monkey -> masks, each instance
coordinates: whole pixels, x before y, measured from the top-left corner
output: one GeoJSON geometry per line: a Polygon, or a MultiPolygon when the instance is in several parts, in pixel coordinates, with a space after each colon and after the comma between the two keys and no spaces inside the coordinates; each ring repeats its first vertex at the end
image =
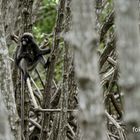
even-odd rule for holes
{"type": "Polygon", "coordinates": [[[51,51],[51,49],[49,48],[44,49],[40,49],[38,45],[36,43],[32,34],[27,32],[23,34],[20,39],[19,45],[16,51],[15,56],[15,63],[20,70],[22,71],[24,79],[25,81],[29,76],[30,78],[29,73],[29,71],[33,70],[36,66],[39,63],[37,62],[41,62],[43,65],[45,69],[46,69],[49,63],[48,60],[46,63],[43,57],[43,55],[49,54],[51,51]]]}
{"type": "Polygon", "coordinates": [[[35,98],[33,91],[31,87],[29,71],[33,70],[40,61],[43,65],[45,69],[46,69],[49,64],[49,61],[45,62],[43,55],[49,54],[51,51],[52,50],[48,48],[44,49],[40,49],[35,40],[32,34],[27,32],[25,32],[21,37],[19,40],[19,44],[16,50],[15,55],[15,63],[19,69],[20,69],[22,73],[22,77],[21,82],[22,80],[21,87],[21,93],[23,106],[22,105],[22,109],[24,105],[24,96],[23,98],[24,92],[24,88],[25,90],[24,84],[26,84],[29,90],[30,94],[34,107],[34,108],[38,108],[38,105],[35,98]]]}

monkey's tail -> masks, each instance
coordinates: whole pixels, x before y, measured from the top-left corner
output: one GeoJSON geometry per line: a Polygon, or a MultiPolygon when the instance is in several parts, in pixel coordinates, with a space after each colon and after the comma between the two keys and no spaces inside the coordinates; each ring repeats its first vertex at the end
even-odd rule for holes
{"type": "Polygon", "coordinates": [[[21,133],[23,137],[24,135],[24,99],[25,85],[24,76],[22,72],[21,73],[21,133]]]}

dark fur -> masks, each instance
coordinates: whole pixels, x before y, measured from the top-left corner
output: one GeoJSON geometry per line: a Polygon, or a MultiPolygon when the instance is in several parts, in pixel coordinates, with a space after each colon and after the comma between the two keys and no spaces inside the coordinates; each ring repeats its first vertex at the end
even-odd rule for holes
{"type": "Polygon", "coordinates": [[[28,71],[29,71],[35,68],[38,62],[40,61],[46,69],[46,66],[47,68],[48,62],[47,64],[43,58],[43,55],[48,54],[50,53],[50,49],[49,48],[41,50],[35,42],[32,34],[30,33],[24,33],[20,40],[20,44],[17,49],[15,57],[15,60],[16,64],[20,69],[23,73],[24,75],[24,79],[28,79],[26,78],[30,76],[29,75],[28,71]]]}

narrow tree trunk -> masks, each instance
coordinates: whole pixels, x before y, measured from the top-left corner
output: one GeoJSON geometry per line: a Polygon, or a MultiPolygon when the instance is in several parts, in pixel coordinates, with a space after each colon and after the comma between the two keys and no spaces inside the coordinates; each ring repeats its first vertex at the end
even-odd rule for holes
{"type": "MultiPolygon", "coordinates": [[[[62,30],[63,20],[64,16],[65,0],[60,0],[59,5],[57,16],[55,28],[54,33],[54,37],[52,50],[51,55],[49,61],[50,59],[50,64],[48,68],[47,74],[47,78],[46,83],[44,96],[43,103],[43,108],[48,109],[50,108],[51,91],[52,86],[52,82],[54,75],[55,65],[58,53],[58,49],[60,41],[60,34],[62,30]]],[[[48,112],[44,112],[46,113],[43,113],[42,126],[42,128],[40,136],[40,140],[46,140],[49,136],[49,132],[50,114],[48,112]]]]}

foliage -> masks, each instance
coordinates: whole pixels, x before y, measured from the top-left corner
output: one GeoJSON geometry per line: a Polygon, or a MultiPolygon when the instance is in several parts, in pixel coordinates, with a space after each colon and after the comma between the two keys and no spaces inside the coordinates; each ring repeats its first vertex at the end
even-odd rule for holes
{"type": "MultiPolygon", "coordinates": [[[[58,0],[43,0],[43,5],[42,5],[40,14],[38,15],[38,19],[35,24],[33,28],[33,31],[36,38],[38,42],[39,43],[41,43],[46,37],[49,43],[49,47],[52,47],[53,37],[53,32],[55,25],[57,9],[58,0]]],[[[59,54],[60,52],[59,56],[60,56],[57,60],[57,62],[55,70],[55,78],[56,82],[60,80],[61,80],[62,76],[62,53],[61,49],[62,50],[64,45],[62,45],[64,44],[60,45],[60,49],[59,54]]],[[[44,75],[44,72],[41,68],[41,72],[42,74],[40,75],[44,75]]]]}
{"type": "Polygon", "coordinates": [[[43,5],[42,5],[40,14],[37,16],[39,17],[34,26],[33,31],[35,35],[39,42],[41,42],[45,36],[45,34],[49,34],[52,33],[55,23],[56,11],[56,7],[57,3],[56,0],[44,0],[43,3],[43,5]]]}

